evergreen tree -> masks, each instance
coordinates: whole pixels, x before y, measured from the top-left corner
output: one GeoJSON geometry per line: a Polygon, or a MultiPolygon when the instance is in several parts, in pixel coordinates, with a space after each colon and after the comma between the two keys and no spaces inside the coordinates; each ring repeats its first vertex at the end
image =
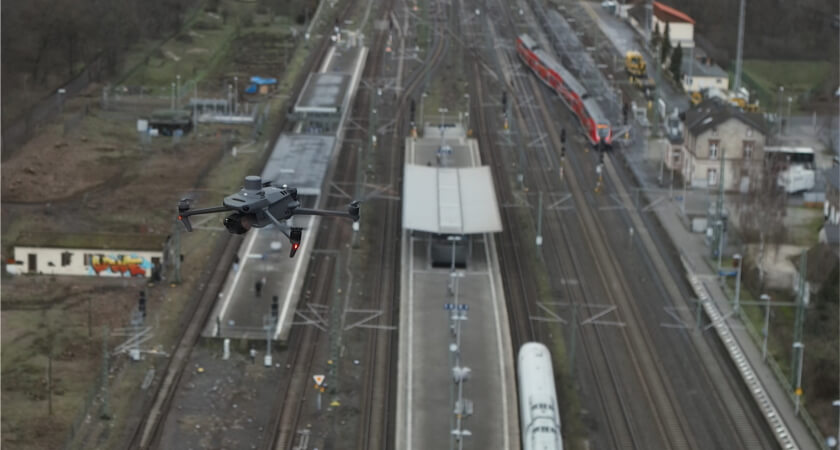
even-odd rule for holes
{"type": "Polygon", "coordinates": [[[660,61],[664,63],[669,55],[671,51],[670,34],[670,28],[668,23],[666,22],[664,33],[662,40],[660,59],[660,61]]]}
{"type": "Polygon", "coordinates": [[[680,42],[671,54],[670,70],[675,80],[678,82],[681,80],[681,67],[683,52],[680,42]]]}
{"type": "Polygon", "coordinates": [[[654,51],[658,47],[661,41],[661,34],[660,32],[658,23],[656,23],[652,34],[651,35],[651,47],[654,51]]]}

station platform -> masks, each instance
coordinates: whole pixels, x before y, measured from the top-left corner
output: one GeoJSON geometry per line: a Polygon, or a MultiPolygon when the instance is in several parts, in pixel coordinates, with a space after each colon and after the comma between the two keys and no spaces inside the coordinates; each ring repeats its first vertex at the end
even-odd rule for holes
{"type": "MultiPolygon", "coordinates": [[[[439,231],[428,232],[408,227],[402,233],[402,259],[400,305],[400,333],[398,373],[396,448],[404,450],[457,447],[451,431],[457,428],[454,411],[458,394],[452,371],[456,358],[451,345],[455,343],[455,323],[461,323],[460,352],[461,365],[471,369],[471,375],[463,385],[463,398],[471,402],[473,413],[463,419],[462,430],[468,430],[470,435],[465,437],[464,448],[520,449],[514,354],[511,346],[508,318],[494,237],[490,232],[460,234],[460,239],[467,241],[463,268],[452,272],[450,268],[434,268],[430,240],[440,239],[439,231]],[[467,318],[454,321],[453,316],[467,318]]],[[[425,139],[406,139],[406,164],[449,171],[459,168],[479,169],[480,160],[477,142],[452,129],[447,129],[443,141],[452,151],[438,167],[436,158],[440,147],[439,130],[429,128],[425,139]]],[[[498,214],[495,195],[485,199],[485,214],[498,214]]],[[[406,201],[404,197],[403,207],[427,210],[428,206],[406,201]]],[[[434,197],[440,192],[429,186],[426,197],[434,197]]],[[[416,211],[403,215],[416,216],[416,211]]]]}
{"type": "MultiPolygon", "coordinates": [[[[304,228],[300,249],[294,258],[289,257],[289,241],[273,225],[250,231],[237,253],[239,263],[230,269],[210,318],[201,336],[240,339],[258,339],[287,340],[293,324],[303,284],[304,275],[319,231],[320,216],[301,216],[290,219],[290,225],[304,228]],[[272,296],[278,296],[278,320],[274,323],[270,321],[272,296]],[[264,283],[258,296],[256,284],[264,279],[264,283]]],[[[324,133],[286,133],[279,137],[262,172],[262,180],[297,188],[303,207],[321,207],[321,191],[327,174],[342,144],[344,122],[359,83],[367,52],[365,47],[349,48],[339,45],[331,49],[318,75],[334,73],[344,86],[329,103],[338,106],[333,127],[318,129],[324,133]]],[[[297,102],[313,101],[313,92],[304,90],[297,102]]]]}

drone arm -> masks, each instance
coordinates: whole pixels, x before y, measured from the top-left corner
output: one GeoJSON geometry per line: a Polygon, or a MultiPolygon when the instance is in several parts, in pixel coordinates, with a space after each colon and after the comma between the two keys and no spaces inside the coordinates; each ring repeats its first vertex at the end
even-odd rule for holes
{"type": "Polygon", "coordinates": [[[182,222],[185,228],[188,232],[192,232],[192,226],[190,221],[189,216],[200,214],[214,213],[227,211],[233,209],[224,205],[220,207],[216,207],[200,209],[193,210],[179,207],[178,215],[178,219],[182,222]]]}
{"type": "Polygon", "coordinates": [[[226,206],[221,206],[219,207],[215,207],[199,209],[192,209],[184,211],[179,212],[179,216],[185,217],[202,214],[215,213],[233,210],[233,208],[226,206]]]}
{"type": "Polygon", "coordinates": [[[263,210],[265,213],[269,218],[277,227],[282,233],[288,237],[290,236],[285,232],[283,224],[272,214],[271,213],[268,209],[263,210]]]}
{"type": "Polygon", "coordinates": [[[347,211],[327,210],[323,210],[304,208],[296,208],[293,214],[298,215],[307,215],[330,216],[348,218],[354,221],[354,222],[359,220],[358,210],[358,206],[354,205],[355,209],[352,209],[347,211]],[[355,214],[354,214],[350,211],[355,211],[355,214]]]}

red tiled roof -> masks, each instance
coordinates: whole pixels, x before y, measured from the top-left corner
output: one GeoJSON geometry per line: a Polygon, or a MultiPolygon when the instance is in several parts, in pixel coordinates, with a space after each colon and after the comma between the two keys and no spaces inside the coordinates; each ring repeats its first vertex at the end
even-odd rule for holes
{"type": "Polygon", "coordinates": [[[678,10],[656,1],[653,2],[654,14],[660,20],[666,22],[685,22],[695,24],[694,20],[686,14],[678,10]]]}

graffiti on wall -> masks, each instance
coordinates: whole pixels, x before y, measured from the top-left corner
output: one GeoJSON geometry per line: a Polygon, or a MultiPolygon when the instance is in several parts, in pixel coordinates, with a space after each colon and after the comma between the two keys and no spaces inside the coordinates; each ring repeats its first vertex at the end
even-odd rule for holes
{"type": "Polygon", "coordinates": [[[130,276],[146,276],[147,270],[152,268],[152,264],[147,258],[134,255],[92,255],[86,254],[85,257],[89,273],[93,275],[130,276]]]}

